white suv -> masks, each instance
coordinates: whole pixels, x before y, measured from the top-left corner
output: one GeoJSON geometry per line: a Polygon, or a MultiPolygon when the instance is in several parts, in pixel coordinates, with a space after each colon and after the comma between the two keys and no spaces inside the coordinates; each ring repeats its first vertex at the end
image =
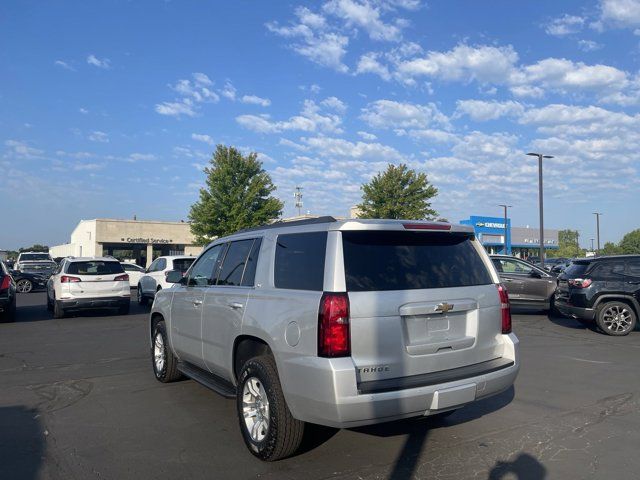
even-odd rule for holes
{"type": "Polygon", "coordinates": [[[187,271],[195,259],[195,257],[185,256],[163,256],[155,259],[148,268],[145,275],[140,278],[137,290],[137,297],[139,305],[146,305],[149,299],[153,299],[159,290],[171,287],[173,285],[165,280],[168,273],[173,270],[178,270],[183,273],[187,271]]]}
{"type": "Polygon", "coordinates": [[[47,282],[47,308],[53,311],[54,318],[62,318],[67,312],[87,309],[110,308],[118,308],[120,314],[125,315],[129,313],[130,303],[130,295],[129,278],[118,261],[112,258],[98,257],[82,257],[78,258],[68,257],[63,260],[60,265],[47,282]]]}

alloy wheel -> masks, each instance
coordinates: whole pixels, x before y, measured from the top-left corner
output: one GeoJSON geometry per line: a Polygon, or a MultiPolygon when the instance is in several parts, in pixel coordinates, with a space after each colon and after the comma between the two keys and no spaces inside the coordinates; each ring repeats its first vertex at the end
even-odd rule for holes
{"type": "Polygon", "coordinates": [[[154,364],[156,372],[158,376],[162,375],[166,360],[166,351],[163,337],[161,332],[157,332],[154,341],[154,364]]]}
{"type": "Polygon", "coordinates": [[[631,326],[631,313],[628,308],[621,305],[612,305],[603,312],[603,322],[607,329],[613,332],[619,333],[628,330],[631,326]]]}
{"type": "Polygon", "coordinates": [[[16,284],[16,290],[20,293],[29,293],[32,289],[33,288],[32,284],[29,280],[25,279],[20,279],[16,284]]]}
{"type": "Polygon", "coordinates": [[[245,426],[251,438],[255,442],[261,442],[266,436],[268,432],[270,419],[269,402],[262,381],[255,377],[250,377],[244,384],[242,396],[242,404],[245,426]]]}

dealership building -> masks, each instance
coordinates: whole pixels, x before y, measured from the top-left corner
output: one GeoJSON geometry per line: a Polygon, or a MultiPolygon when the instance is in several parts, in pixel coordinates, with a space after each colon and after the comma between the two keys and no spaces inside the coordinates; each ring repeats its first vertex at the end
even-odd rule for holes
{"type": "MultiPolygon", "coordinates": [[[[539,255],[539,229],[527,227],[512,227],[510,218],[506,218],[506,230],[504,217],[470,216],[469,219],[461,220],[460,224],[473,226],[476,236],[488,252],[492,254],[509,254],[524,258],[539,255]]],[[[544,242],[545,250],[555,250],[559,249],[558,236],[558,230],[552,229],[544,229],[544,242]]]]}
{"type": "Polygon", "coordinates": [[[80,256],[112,256],[122,261],[129,261],[134,262],[146,268],[156,257],[168,255],[190,255],[195,256],[200,253],[202,247],[195,245],[189,223],[183,222],[150,221],[142,220],[91,219],[93,220],[81,220],[71,234],[69,243],[50,247],[49,253],[53,257],[80,256]]]}

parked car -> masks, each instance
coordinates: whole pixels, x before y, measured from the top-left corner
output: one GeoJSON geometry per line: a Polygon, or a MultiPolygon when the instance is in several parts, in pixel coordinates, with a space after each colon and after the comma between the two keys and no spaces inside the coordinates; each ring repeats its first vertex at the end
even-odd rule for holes
{"type": "Polygon", "coordinates": [[[20,271],[25,270],[29,264],[38,263],[44,263],[53,262],[53,260],[49,254],[44,252],[23,252],[19,254],[17,259],[13,268],[20,271]]]}
{"type": "Polygon", "coordinates": [[[544,267],[539,261],[534,263],[535,267],[542,268],[547,271],[552,271],[554,267],[561,265],[566,265],[571,260],[563,257],[554,257],[545,259],[544,267]]]}
{"type": "Polygon", "coordinates": [[[149,299],[153,299],[158,291],[165,288],[168,288],[172,285],[166,281],[166,277],[169,271],[176,270],[185,273],[194,261],[196,257],[186,256],[163,256],[155,259],[140,279],[137,286],[137,300],[140,305],[146,305],[149,299]]]}
{"type": "Polygon", "coordinates": [[[153,371],[159,382],[169,382],[184,374],[225,396],[235,398],[241,432],[249,451],[262,460],[276,460],[293,454],[301,443],[305,422],[343,428],[427,415],[444,415],[471,402],[499,393],[512,385],[519,369],[518,340],[511,330],[509,299],[488,256],[474,236],[472,227],[420,221],[376,220],[337,220],[327,217],[245,230],[210,243],[187,272],[171,271],[166,278],[177,285],[157,293],[150,316],[149,330],[153,371]]]}
{"type": "Polygon", "coordinates": [[[47,283],[47,308],[53,311],[54,318],[60,318],[70,311],[105,308],[117,308],[120,314],[125,315],[129,313],[130,305],[130,295],[129,278],[118,261],[111,258],[101,257],[68,257],[62,261],[57,271],[49,279],[47,283]]]}
{"type": "Polygon", "coordinates": [[[558,310],[565,315],[586,322],[595,322],[600,331],[609,335],[619,336],[628,334],[634,330],[640,310],[640,255],[594,257],[583,259],[577,259],[560,275],[558,288],[555,298],[555,303],[558,310]]]}
{"type": "Polygon", "coordinates": [[[146,272],[144,268],[136,264],[128,262],[121,262],[122,266],[124,270],[129,276],[129,282],[131,288],[137,288],[139,282],[141,278],[146,272]]]}
{"type": "Polygon", "coordinates": [[[11,322],[15,320],[16,304],[16,285],[4,262],[0,261],[0,321],[5,322],[11,322]]]}
{"type": "Polygon", "coordinates": [[[555,275],[518,258],[504,255],[490,255],[496,269],[509,294],[510,301],[513,306],[528,307],[544,310],[552,310],[555,290],[557,286],[557,279],[555,275]]]}
{"type": "Polygon", "coordinates": [[[32,290],[46,288],[47,281],[50,275],[50,274],[31,273],[24,271],[11,270],[10,273],[16,284],[16,289],[18,293],[30,293],[32,290]]]}

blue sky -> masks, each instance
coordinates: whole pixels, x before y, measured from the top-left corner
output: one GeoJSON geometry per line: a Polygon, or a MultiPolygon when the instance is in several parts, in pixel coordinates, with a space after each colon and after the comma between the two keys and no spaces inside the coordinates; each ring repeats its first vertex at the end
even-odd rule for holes
{"type": "Polygon", "coordinates": [[[579,229],[585,247],[595,232],[594,210],[602,212],[602,241],[615,241],[639,225],[640,71],[640,2],[636,0],[458,2],[406,0],[328,0],[321,2],[138,1],[66,2],[4,1],[0,7],[0,156],[1,248],[12,248],[34,243],[62,244],[79,220],[96,217],[184,220],[204,181],[202,170],[217,142],[259,153],[278,188],[277,194],[285,203],[285,216],[295,215],[293,187],[304,187],[304,209],[316,214],[347,215],[349,207],[360,201],[360,185],[391,163],[404,162],[426,173],[441,192],[433,204],[441,216],[456,221],[472,215],[501,215],[500,203],[510,203],[513,225],[538,226],[536,160],[524,154],[532,150],[556,156],[545,164],[545,226],[579,229]]]}

